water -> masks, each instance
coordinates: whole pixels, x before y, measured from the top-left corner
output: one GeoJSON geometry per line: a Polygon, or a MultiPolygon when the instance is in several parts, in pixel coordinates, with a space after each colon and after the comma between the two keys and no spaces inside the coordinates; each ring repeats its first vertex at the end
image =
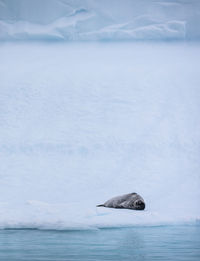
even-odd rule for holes
{"type": "Polygon", "coordinates": [[[55,261],[64,260],[188,260],[200,260],[200,225],[179,225],[177,226],[163,226],[141,227],[106,229],[78,231],[34,230],[16,230],[11,229],[7,230],[0,230],[0,260],[18,261],[57,260],[55,261]]]}

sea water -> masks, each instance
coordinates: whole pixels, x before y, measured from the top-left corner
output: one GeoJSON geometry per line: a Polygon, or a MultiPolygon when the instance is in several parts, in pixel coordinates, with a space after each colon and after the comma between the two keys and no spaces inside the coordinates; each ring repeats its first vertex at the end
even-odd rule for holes
{"type": "Polygon", "coordinates": [[[45,230],[47,231],[29,229],[31,230],[0,230],[0,260],[18,261],[57,260],[122,260],[175,260],[196,261],[200,260],[200,225],[177,225],[175,226],[159,226],[120,228],[115,228],[79,231],[73,230],[63,230],[59,231],[53,230],[45,230]]]}

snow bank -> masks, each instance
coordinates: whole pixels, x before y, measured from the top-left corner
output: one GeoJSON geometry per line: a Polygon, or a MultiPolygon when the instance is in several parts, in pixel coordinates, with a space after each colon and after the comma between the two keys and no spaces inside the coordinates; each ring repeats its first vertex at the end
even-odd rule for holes
{"type": "Polygon", "coordinates": [[[198,40],[200,37],[200,29],[199,25],[200,21],[200,2],[197,0],[118,0],[75,0],[36,0],[32,1],[22,0],[0,0],[0,40],[67,40],[71,41],[120,40],[198,40]]]}
{"type": "Polygon", "coordinates": [[[21,227],[67,229],[84,229],[111,226],[146,225],[180,222],[193,222],[200,219],[199,199],[200,195],[199,159],[200,147],[199,115],[200,85],[200,53],[199,46],[176,45],[108,44],[84,44],[80,45],[76,44],[38,44],[18,45],[6,44],[0,46],[0,55],[1,59],[0,70],[1,85],[0,92],[0,192],[0,227],[21,227]],[[146,202],[147,210],[139,212],[135,211],[98,208],[94,207],[113,196],[136,191],[142,195],[146,202]]]}

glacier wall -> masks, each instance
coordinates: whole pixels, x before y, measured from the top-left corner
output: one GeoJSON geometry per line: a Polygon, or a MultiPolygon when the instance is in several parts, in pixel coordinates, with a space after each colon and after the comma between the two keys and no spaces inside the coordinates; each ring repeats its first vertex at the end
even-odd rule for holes
{"type": "Polygon", "coordinates": [[[0,0],[0,40],[53,40],[76,41],[117,40],[200,40],[200,1],[196,0],[100,0],[42,0],[0,0]]]}

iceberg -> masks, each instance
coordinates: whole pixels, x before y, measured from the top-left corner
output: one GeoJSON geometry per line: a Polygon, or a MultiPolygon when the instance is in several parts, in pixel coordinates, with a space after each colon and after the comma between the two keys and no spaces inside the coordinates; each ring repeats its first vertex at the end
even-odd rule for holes
{"type": "Polygon", "coordinates": [[[199,168],[200,141],[199,120],[200,80],[199,72],[200,64],[200,45],[181,43],[169,44],[113,43],[32,43],[3,43],[0,47],[0,77],[1,81],[0,94],[0,192],[0,228],[75,229],[96,229],[100,227],[171,224],[178,223],[194,223],[200,219],[200,209],[199,205],[200,191],[199,168]],[[146,207],[144,211],[137,211],[97,208],[95,207],[111,197],[136,191],[145,199],[146,207]]]}

